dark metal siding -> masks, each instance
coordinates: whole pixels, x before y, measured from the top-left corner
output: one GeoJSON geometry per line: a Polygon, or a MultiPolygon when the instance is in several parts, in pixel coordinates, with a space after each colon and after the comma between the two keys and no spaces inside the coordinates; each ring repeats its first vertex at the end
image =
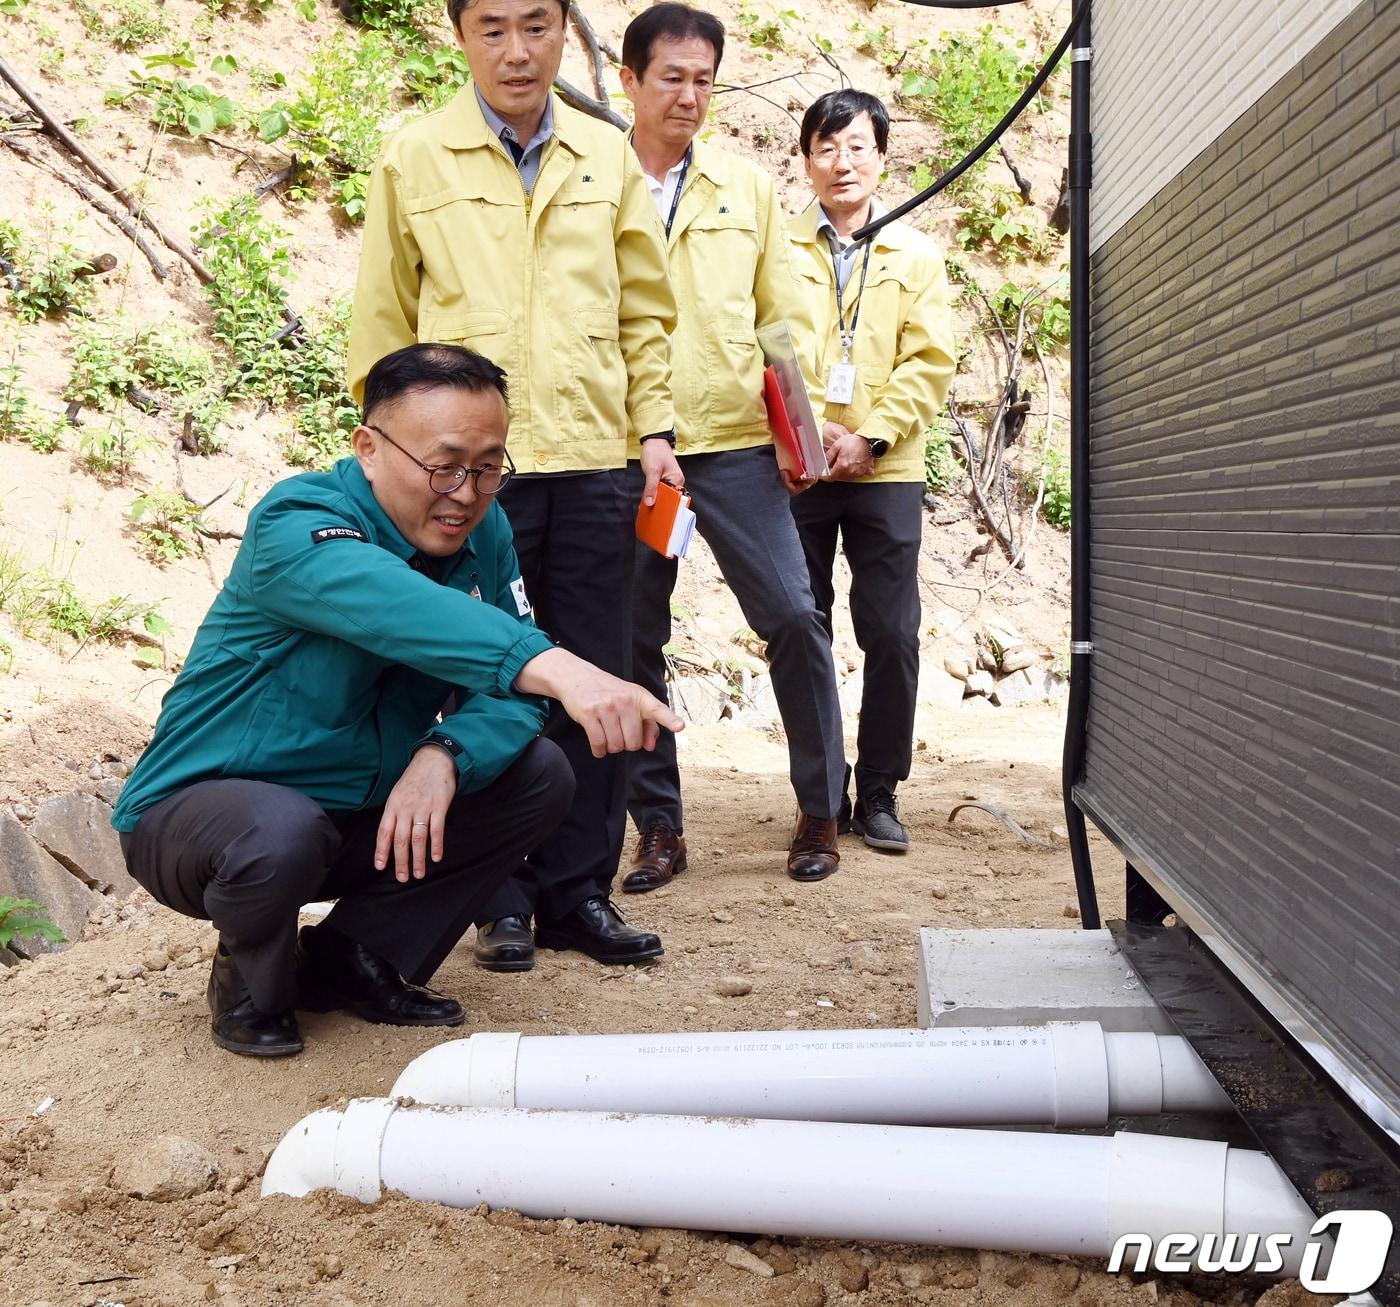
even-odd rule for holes
{"type": "Polygon", "coordinates": [[[1393,1103],[1400,1089],[1400,355],[1400,3],[1363,3],[1093,256],[1092,363],[1092,689],[1084,798],[1264,972],[1374,1072],[1393,1103]]]}

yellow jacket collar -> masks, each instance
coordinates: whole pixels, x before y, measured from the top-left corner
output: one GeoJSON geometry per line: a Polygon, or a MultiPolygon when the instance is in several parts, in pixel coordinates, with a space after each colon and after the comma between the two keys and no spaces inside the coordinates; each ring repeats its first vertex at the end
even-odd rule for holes
{"type": "MultiPolygon", "coordinates": [[[[484,118],[472,83],[467,83],[442,110],[445,122],[441,138],[442,144],[451,149],[489,148],[499,141],[484,118]]],[[[554,136],[576,156],[587,154],[587,144],[577,128],[581,115],[567,106],[551,90],[554,136]]]]}
{"type": "MultiPolygon", "coordinates": [[[[825,241],[819,234],[819,227],[823,220],[823,210],[814,196],[807,208],[791,221],[791,232],[796,242],[817,246],[825,250],[825,241]]],[[[909,249],[911,244],[909,237],[913,230],[899,220],[881,229],[874,237],[872,249],[877,252],[909,249]]],[[[873,211],[876,218],[886,211],[876,198],[873,202],[873,211]]]]}

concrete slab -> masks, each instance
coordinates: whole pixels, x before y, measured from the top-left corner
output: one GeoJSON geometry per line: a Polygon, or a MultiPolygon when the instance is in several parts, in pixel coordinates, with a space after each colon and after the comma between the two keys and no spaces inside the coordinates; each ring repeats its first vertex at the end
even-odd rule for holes
{"type": "Polygon", "coordinates": [[[1106,930],[1038,929],[922,929],[920,933],[921,952],[918,997],[919,1023],[926,1027],[1020,1025],[1072,1020],[1097,1021],[1108,1031],[1175,1034],[1171,1022],[1143,987],[1106,930]]]}

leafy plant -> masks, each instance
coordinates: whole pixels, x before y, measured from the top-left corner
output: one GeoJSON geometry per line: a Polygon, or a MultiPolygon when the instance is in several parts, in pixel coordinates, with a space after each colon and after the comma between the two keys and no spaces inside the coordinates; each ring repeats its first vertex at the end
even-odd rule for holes
{"type": "Polygon", "coordinates": [[[410,54],[399,64],[399,73],[407,90],[421,106],[429,109],[439,107],[454,95],[470,78],[470,71],[464,54],[458,47],[442,45],[430,50],[420,50],[410,54]]]}
{"type": "Polygon", "coordinates": [[[1069,461],[1054,448],[1047,448],[1045,456],[1045,492],[1041,510],[1046,520],[1060,529],[1068,529],[1071,523],[1071,493],[1069,461]]]}
{"type": "Polygon", "coordinates": [[[1070,308],[1064,279],[1039,294],[1008,281],[987,297],[993,312],[1010,334],[1015,332],[1022,307],[1030,299],[1025,311],[1027,326],[1042,352],[1049,353],[1068,342],[1070,331],[1070,308]]]}
{"type": "Polygon", "coordinates": [[[54,922],[47,908],[33,900],[0,895],[0,948],[8,948],[16,939],[35,938],[56,944],[68,942],[66,936],[54,922]]]}
{"type": "Polygon", "coordinates": [[[105,0],[99,5],[86,0],[73,0],[73,8],[79,16],[87,34],[94,39],[106,40],[121,49],[130,49],[151,43],[168,35],[169,26],[162,9],[148,0],[105,0]]]}
{"type": "Polygon", "coordinates": [[[92,300],[93,290],[89,280],[79,275],[79,271],[88,267],[89,259],[72,241],[81,213],[74,219],[59,226],[51,204],[39,208],[40,224],[37,234],[26,233],[12,220],[0,220],[0,259],[10,265],[13,274],[2,279],[8,283],[16,313],[22,321],[35,321],[48,315],[81,308],[92,300]]]}
{"type": "Polygon", "coordinates": [[[398,59],[390,40],[379,32],[368,32],[357,38],[342,34],[318,52],[293,99],[277,101],[257,117],[260,137],[268,143],[287,138],[295,148],[299,160],[329,174],[332,180],[343,185],[336,191],[349,217],[363,217],[364,181],[345,188],[342,183],[369,172],[379,152],[385,128],[395,108],[396,90],[394,75],[398,59]]]}
{"type": "Polygon", "coordinates": [[[389,33],[403,44],[420,45],[425,43],[425,29],[432,27],[439,21],[445,7],[437,0],[353,0],[347,7],[349,16],[363,26],[389,33]]]}
{"type": "MultiPolygon", "coordinates": [[[[984,26],[974,34],[952,35],[941,48],[927,49],[904,74],[898,99],[913,111],[935,122],[940,130],[941,142],[924,166],[931,180],[961,159],[995,125],[1038,70],[1024,52],[1024,41],[1011,44],[991,25],[984,26]]],[[[949,189],[954,193],[969,186],[986,165],[980,162],[949,189]]]]}
{"type": "Polygon", "coordinates": [[[8,612],[22,636],[33,637],[47,630],[85,643],[94,640],[113,644],[136,637],[132,627],[139,620],[150,634],[152,622],[170,628],[154,604],[144,604],[123,596],[112,596],[100,603],[84,596],[68,577],[56,575],[49,567],[28,567],[18,549],[0,544],[0,611],[8,612]]]}
{"type": "Polygon", "coordinates": [[[987,249],[1000,259],[1024,255],[1040,258],[1053,251],[1058,241],[1058,235],[1040,222],[1038,210],[1024,203],[1019,193],[1005,186],[993,185],[964,192],[962,209],[959,216],[957,239],[963,249],[987,249]]]}
{"type": "Polygon", "coordinates": [[[0,366],[0,439],[17,439],[25,441],[39,453],[50,453],[59,447],[65,423],[61,417],[46,415],[37,407],[21,384],[22,371],[17,359],[18,341],[9,363],[0,366]]]}
{"type": "Polygon", "coordinates": [[[163,566],[178,561],[193,551],[203,550],[199,534],[204,527],[201,509],[181,493],[156,489],[142,494],[133,501],[129,513],[144,551],[151,560],[163,566]]]}
{"type": "Polygon", "coordinates": [[[737,21],[751,46],[768,50],[765,57],[771,60],[774,56],[770,51],[786,49],[789,32],[801,26],[801,16],[795,8],[780,10],[776,15],[765,18],[756,12],[744,11],[739,14],[737,21]]]}
{"type": "Polygon", "coordinates": [[[20,16],[31,0],[0,0],[0,14],[11,16],[20,16]]]}
{"type": "Polygon", "coordinates": [[[940,418],[928,428],[924,462],[926,486],[930,492],[941,493],[954,487],[961,481],[963,473],[962,465],[955,456],[952,440],[954,428],[950,419],[940,418]]]}
{"type": "Polygon", "coordinates": [[[158,443],[147,431],[129,424],[120,414],[108,414],[102,424],[91,424],[84,429],[78,443],[78,453],[86,470],[96,475],[124,480],[131,475],[137,456],[156,449],[158,443]]]}
{"type": "MultiPolygon", "coordinates": [[[[161,75],[154,70],[162,68],[189,70],[198,66],[187,51],[145,56],[146,74],[130,73],[134,88],[125,92],[113,90],[106,94],[107,103],[124,105],[135,98],[144,98],[152,104],[151,119],[155,126],[169,130],[178,130],[194,139],[229,126],[234,122],[239,112],[237,104],[226,95],[218,94],[203,84],[192,82],[178,75],[161,75]]],[[[232,56],[221,56],[214,60],[210,71],[227,74],[238,66],[232,56]]]]}

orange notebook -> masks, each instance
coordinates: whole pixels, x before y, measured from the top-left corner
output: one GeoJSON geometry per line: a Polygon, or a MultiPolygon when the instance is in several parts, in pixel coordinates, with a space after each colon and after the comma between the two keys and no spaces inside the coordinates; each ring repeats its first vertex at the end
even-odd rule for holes
{"type": "Polygon", "coordinates": [[[691,508],[691,497],[661,481],[657,487],[656,499],[652,507],[640,506],[636,518],[636,534],[638,539],[667,558],[682,558],[687,555],[695,527],[695,515],[691,508]]]}

